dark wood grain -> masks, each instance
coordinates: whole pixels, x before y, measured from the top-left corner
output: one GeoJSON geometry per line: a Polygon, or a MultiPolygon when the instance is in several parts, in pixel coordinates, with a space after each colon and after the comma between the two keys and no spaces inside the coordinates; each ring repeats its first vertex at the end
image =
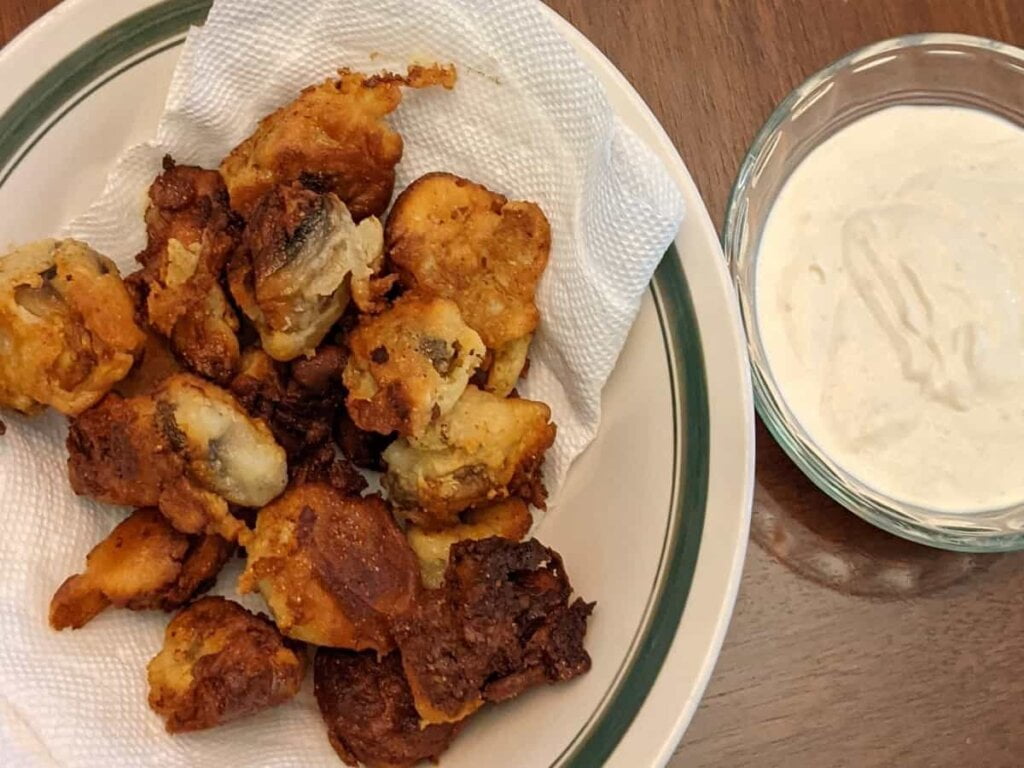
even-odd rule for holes
{"type": "Polygon", "coordinates": [[[60,0],[0,0],[0,44],[5,44],[27,26],[44,13],[59,4],[60,0]]]}
{"type": "MultiPolygon", "coordinates": [[[[1024,766],[1024,677],[1018,670],[1024,662],[1024,555],[987,558],[941,554],[893,539],[861,523],[813,489],[759,426],[754,533],[734,620],[709,690],[672,764],[673,768],[728,767],[785,768],[963,766],[1024,766]]],[[[993,37],[1024,46],[1024,0],[548,0],[554,7],[593,40],[635,85],[664,124],[688,164],[716,222],[721,222],[729,189],[744,151],[771,109],[793,86],[842,54],[873,41],[911,32],[950,31],[993,37]]],[[[0,0],[0,39],[5,41],[56,2],[52,0],[0,0]]]]}
{"type": "MultiPolygon", "coordinates": [[[[754,530],[759,544],[751,545],[733,623],[707,694],[672,763],[673,768],[754,766],[779,768],[973,766],[1024,766],[1024,678],[1016,671],[1024,660],[1024,557],[974,558],[938,554],[879,533],[825,498],[792,466],[764,429],[759,427],[754,530]]],[[[729,190],[745,149],[774,106],[799,82],[848,51],[877,40],[912,32],[955,31],[1024,44],[1024,3],[1019,0],[689,0],[552,0],[551,4],[595,42],[638,88],[673,138],[703,194],[715,222],[721,223],[729,190]]]]}

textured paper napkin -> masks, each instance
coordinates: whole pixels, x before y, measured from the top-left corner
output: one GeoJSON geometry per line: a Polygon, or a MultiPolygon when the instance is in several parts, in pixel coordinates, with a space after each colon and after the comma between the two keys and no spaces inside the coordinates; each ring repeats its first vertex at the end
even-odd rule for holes
{"type": "MultiPolygon", "coordinates": [[[[408,63],[455,62],[460,74],[456,90],[409,90],[391,121],[406,139],[397,190],[428,171],[443,170],[465,176],[513,198],[539,202],[554,231],[551,261],[538,293],[542,318],[523,395],[550,403],[560,431],[546,468],[556,515],[558,489],[571,462],[594,437],[600,417],[600,393],[620,351],[656,265],[677,232],[683,214],[682,197],[655,156],[613,115],[602,88],[537,4],[529,0],[217,0],[205,25],[188,33],[155,140],[126,151],[113,170],[101,198],[61,233],[82,238],[115,260],[126,273],[144,242],[142,219],[146,191],[166,152],[180,162],[212,167],[269,112],[294,97],[298,90],[346,66],[364,71],[403,70],[408,63]]],[[[122,511],[73,497],[66,479],[63,418],[49,414],[31,421],[15,418],[0,445],[0,754],[3,766],[291,766],[338,765],[317,715],[309,681],[297,701],[210,732],[170,738],[146,705],[145,664],[160,646],[165,615],[109,610],[79,632],[53,633],[46,625],[47,600],[65,576],[82,567],[84,555],[122,516],[122,511]]],[[[238,564],[221,575],[218,592],[231,595],[238,564]]]]}

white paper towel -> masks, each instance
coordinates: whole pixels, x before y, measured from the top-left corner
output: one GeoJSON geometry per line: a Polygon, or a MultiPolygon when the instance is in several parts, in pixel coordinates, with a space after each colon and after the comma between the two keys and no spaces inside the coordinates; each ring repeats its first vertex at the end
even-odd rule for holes
{"type": "MultiPolygon", "coordinates": [[[[654,269],[678,229],[683,213],[681,196],[657,159],[612,113],[602,88],[533,0],[217,0],[204,27],[190,32],[174,75],[164,115],[154,141],[128,150],[117,164],[100,199],[61,233],[82,238],[129,270],[144,241],[142,218],[146,191],[167,152],[179,162],[212,167],[268,113],[343,65],[367,72],[391,69],[403,72],[408,62],[455,62],[460,75],[456,90],[409,90],[391,121],[406,139],[397,190],[427,171],[445,170],[470,178],[512,198],[537,201],[549,217],[553,234],[552,258],[538,293],[543,323],[534,343],[524,395],[550,403],[560,431],[547,466],[553,513],[557,513],[557,490],[571,462],[593,438],[600,418],[600,392],[620,351],[654,269]]],[[[47,600],[66,575],[81,568],[86,551],[120,519],[121,512],[72,496],[66,480],[63,418],[50,414],[31,421],[15,418],[0,445],[0,745],[3,766],[183,766],[187,765],[290,766],[338,765],[325,739],[308,683],[298,701],[210,732],[170,738],[146,705],[145,664],[159,647],[166,616],[109,610],[79,632],[53,633],[46,626],[47,600]]],[[[235,569],[222,574],[218,591],[232,595],[235,569]]]]}

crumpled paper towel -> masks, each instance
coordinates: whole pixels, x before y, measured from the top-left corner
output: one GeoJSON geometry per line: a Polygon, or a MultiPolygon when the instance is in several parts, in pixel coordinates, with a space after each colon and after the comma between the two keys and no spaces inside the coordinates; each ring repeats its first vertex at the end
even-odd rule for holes
{"type": "MultiPolygon", "coordinates": [[[[192,30],[182,51],[155,140],[126,151],[113,170],[102,196],[61,234],[79,237],[113,258],[126,273],[143,244],[145,192],[167,152],[179,162],[212,167],[268,113],[343,65],[364,71],[403,70],[408,63],[455,62],[460,75],[456,90],[409,90],[391,121],[406,141],[396,189],[431,170],[451,171],[518,199],[537,201],[549,217],[554,235],[551,260],[538,294],[543,319],[522,394],[550,403],[560,431],[547,466],[553,500],[571,462],[594,437],[600,417],[600,393],[620,351],[656,265],[677,232],[683,213],[682,197],[655,156],[614,115],[599,84],[534,1],[521,0],[217,0],[204,27],[192,30]]],[[[47,601],[65,576],[82,568],[84,555],[122,516],[121,512],[72,495],[66,480],[63,418],[51,413],[30,421],[14,417],[0,447],[0,745],[3,766],[336,766],[307,683],[298,701],[209,732],[170,738],[146,705],[145,664],[160,646],[165,615],[108,610],[80,632],[53,633],[46,625],[47,601]]],[[[232,595],[237,565],[220,576],[219,591],[232,595]]]]}

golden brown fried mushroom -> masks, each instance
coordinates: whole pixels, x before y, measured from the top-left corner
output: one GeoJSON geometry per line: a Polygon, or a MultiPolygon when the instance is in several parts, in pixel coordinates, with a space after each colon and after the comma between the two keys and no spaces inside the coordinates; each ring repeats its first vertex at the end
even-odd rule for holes
{"type": "Polygon", "coordinates": [[[240,592],[260,591],[271,610],[278,626],[285,635],[318,645],[387,653],[393,646],[387,618],[408,609],[418,590],[419,580],[415,557],[383,501],[375,496],[363,498],[347,496],[325,483],[294,486],[275,502],[259,511],[255,533],[247,542],[247,568],[239,583],[240,592]]]}
{"type": "Polygon", "coordinates": [[[441,586],[448,563],[450,547],[460,541],[485,539],[496,536],[518,542],[527,535],[532,524],[532,517],[527,504],[520,499],[510,498],[468,511],[462,515],[462,522],[445,529],[431,531],[416,525],[408,526],[406,532],[407,538],[419,561],[422,582],[430,589],[441,586]]]}
{"type": "Polygon", "coordinates": [[[380,222],[372,216],[356,225],[344,204],[332,193],[322,194],[295,185],[274,187],[257,202],[244,232],[244,247],[233,257],[229,271],[230,290],[236,301],[258,330],[264,351],[276,360],[287,361],[303,355],[311,356],[331,328],[341,318],[351,296],[362,309],[372,309],[378,293],[386,291],[392,280],[372,281],[374,275],[381,267],[383,242],[380,222]]]}
{"type": "Polygon", "coordinates": [[[542,210],[533,202],[511,201],[471,181],[446,173],[430,173],[416,180],[399,195],[387,221],[385,236],[387,255],[404,286],[456,301],[466,322],[477,332],[495,356],[495,365],[486,385],[488,390],[505,397],[512,389],[526,360],[530,339],[540,320],[534,299],[535,291],[548,261],[551,243],[550,226],[542,210]]]}
{"type": "Polygon", "coordinates": [[[229,513],[228,502],[245,507],[261,507],[279,494],[288,482],[285,454],[262,422],[249,417],[228,393],[190,374],[179,374],[169,377],[153,394],[125,399],[113,394],[71,422],[68,438],[70,481],[76,493],[110,503],[141,507],[154,505],[183,533],[216,533],[235,541],[244,525],[229,513]]]}
{"type": "Polygon", "coordinates": [[[218,172],[190,166],[177,166],[168,156],[164,161],[164,172],[151,184],[146,218],[148,247],[136,257],[143,269],[129,277],[129,284],[136,291],[139,314],[153,330],[169,340],[173,349],[191,370],[220,383],[226,383],[237,368],[239,356],[238,320],[225,295],[221,281],[227,261],[239,242],[242,223],[230,210],[226,188],[218,172]]]}
{"type": "Polygon", "coordinates": [[[509,496],[518,496],[540,507],[544,505],[545,493],[541,479],[541,469],[545,453],[555,439],[555,425],[549,422],[550,410],[545,404],[518,398],[505,399],[469,386],[452,411],[431,424],[420,437],[399,439],[390,445],[383,454],[388,469],[383,481],[392,502],[417,524],[431,528],[444,527],[458,522],[458,514],[466,509],[509,496]]]}
{"type": "Polygon", "coordinates": [[[590,658],[583,646],[587,618],[594,606],[580,599],[570,602],[571,588],[559,555],[535,540],[519,543],[496,537],[482,540],[459,542],[452,547],[442,589],[427,592],[414,610],[393,623],[404,669],[423,724],[458,722],[487,702],[505,701],[533,686],[569,680],[590,670],[590,658]]]}
{"type": "Polygon", "coordinates": [[[68,415],[76,415],[99,401],[115,384],[127,375],[144,343],[143,332],[135,325],[131,299],[114,264],[79,241],[43,240],[23,246],[0,258],[0,406],[32,414],[49,405],[68,415]]]}
{"type": "Polygon", "coordinates": [[[417,88],[439,85],[449,89],[455,85],[455,67],[410,67],[406,77],[390,74],[369,76],[343,69],[337,79],[304,89],[296,99],[262,120],[254,134],[233,150],[220,167],[228,186],[233,208],[248,217],[259,199],[273,186],[299,181],[322,192],[333,192],[346,204],[356,220],[383,214],[390,202],[395,179],[395,167],[403,155],[402,138],[383,119],[400,105],[402,86],[417,88]]]}
{"type": "Polygon", "coordinates": [[[351,766],[362,764],[370,768],[409,768],[425,760],[434,761],[445,751],[460,728],[459,724],[430,725],[422,728],[398,654],[393,652],[379,661],[375,654],[332,649],[318,649],[314,665],[315,695],[333,747],[342,761],[351,766]]]}
{"type": "Polygon", "coordinates": [[[167,626],[163,648],[148,664],[149,704],[155,712],[165,718],[167,731],[171,733],[207,729],[282,703],[295,696],[300,688],[305,669],[305,652],[288,642],[265,617],[251,613],[239,605],[219,597],[204,597],[180,612],[167,626]]]}
{"type": "Polygon", "coordinates": [[[259,507],[268,503],[283,491],[287,481],[285,455],[264,423],[249,417],[230,394],[215,386],[191,376],[180,375],[168,379],[158,392],[159,403],[166,404],[168,409],[158,408],[157,415],[163,431],[170,436],[175,448],[186,460],[187,469],[202,485],[232,503],[244,507],[259,507]]]}
{"type": "Polygon", "coordinates": [[[344,373],[348,412],[353,422],[361,429],[382,434],[421,435],[430,422],[450,412],[464,391],[471,376],[482,360],[485,350],[479,335],[463,322],[456,304],[445,299],[406,294],[388,310],[378,315],[366,316],[348,338],[350,354],[344,373]]]}
{"type": "Polygon", "coordinates": [[[175,530],[157,509],[150,508],[138,509],[122,522],[87,555],[85,572],[68,578],[55,593],[50,604],[50,624],[55,629],[80,628],[109,605],[136,610],[159,609],[170,610],[181,606],[198,592],[210,586],[235,547],[219,536],[188,536],[175,530]]]}

